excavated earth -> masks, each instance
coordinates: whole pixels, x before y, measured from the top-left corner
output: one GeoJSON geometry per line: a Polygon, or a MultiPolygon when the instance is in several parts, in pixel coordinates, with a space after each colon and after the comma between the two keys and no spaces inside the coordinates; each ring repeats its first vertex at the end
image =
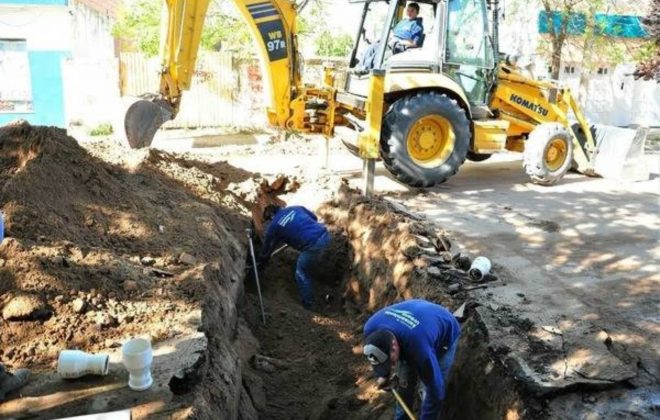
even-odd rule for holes
{"type": "MultiPolygon", "coordinates": [[[[253,210],[270,200],[296,203],[297,181],[279,190],[279,199],[267,195],[287,183],[281,179],[266,181],[261,177],[222,162],[203,162],[193,157],[152,150],[130,151],[113,142],[98,142],[82,147],[62,130],[20,123],[0,128],[0,204],[6,220],[6,238],[0,246],[0,361],[10,368],[28,367],[34,371],[29,384],[0,405],[0,418],[52,418],[129,409],[134,418],[309,419],[384,419],[393,417],[393,397],[376,389],[370,370],[361,355],[361,327],[370,313],[389,303],[413,297],[430,299],[454,310],[462,308],[462,336],[442,418],[473,419],[602,418],[625,417],[625,408],[612,414],[584,408],[596,394],[601,402],[638,385],[642,378],[606,382],[593,375],[574,385],[551,388],[564,357],[561,333],[517,315],[516,307],[490,305],[487,292],[476,297],[469,288],[506,288],[507,270],[495,263],[494,276],[484,283],[473,283],[466,273],[466,258],[455,253],[449,235],[395,201],[380,198],[366,199],[335,176],[325,176],[322,181],[301,179],[302,189],[331,197],[316,212],[332,231],[333,242],[318,270],[313,312],[301,309],[293,277],[297,252],[287,249],[277,255],[260,274],[266,320],[263,324],[248,252],[246,233],[253,210]],[[135,335],[150,337],[154,346],[154,387],[139,394],[128,389],[119,346],[135,335]],[[65,381],[56,376],[57,353],[66,348],[111,354],[110,374],[65,381]],[[545,375],[554,380],[540,383],[526,379],[545,375]]],[[[631,372],[621,371],[621,378],[630,378],[631,372]]]]}

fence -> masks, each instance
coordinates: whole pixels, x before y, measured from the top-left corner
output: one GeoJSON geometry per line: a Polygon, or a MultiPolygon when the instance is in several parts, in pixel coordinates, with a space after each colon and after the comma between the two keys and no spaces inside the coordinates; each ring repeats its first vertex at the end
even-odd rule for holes
{"type": "MultiPolygon", "coordinates": [[[[198,59],[190,90],[184,92],[179,113],[176,118],[166,124],[164,128],[188,128],[230,126],[254,127],[264,125],[266,120],[264,109],[265,100],[259,63],[256,58],[238,58],[230,52],[208,52],[200,55],[198,59]]],[[[159,62],[157,58],[148,58],[139,53],[122,53],[120,57],[120,83],[122,96],[138,96],[144,93],[158,91],[159,77],[159,62]]],[[[323,65],[328,62],[341,69],[345,60],[315,58],[305,61],[303,78],[307,83],[319,84],[322,78],[323,65]]],[[[336,82],[336,87],[344,84],[344,76],[340,70],[336,82]]]]}

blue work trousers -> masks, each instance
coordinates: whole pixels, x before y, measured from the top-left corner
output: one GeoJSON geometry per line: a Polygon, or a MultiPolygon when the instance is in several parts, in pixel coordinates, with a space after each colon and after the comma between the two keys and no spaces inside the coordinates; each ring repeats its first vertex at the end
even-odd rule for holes
{"type": "MultiPolygon", "coordinates": [[[[403,361],[400,361],[398,370],[399,384],[397,390],[408,407],[412,410],[414,405],[416,392],[418,383],[418,376],[415,367],[403,361]]],[[[446,387],[450,371],[453,364],[459,339],[458,338],[440,355],[438,356],[438,360],[446,387]]],[[[395,420],[407,420],[408,416],[403,409],[397,402],[395,412],[395,420]]],[[[425,390],[422,386],[421,398],[423,402],[425,395],[425,390]]]]}
{"type": "Polygon", "coordinates": [[[310,309],[313,303],[313,291],[312,280],[314,276],[315,270],[317,270],[322,258],[324,250],[330,245],[331,240],[331,236],[327,231],[310,247],[302,251],[298,258],[295,274],[295,278],[302,304],[306,309],[310,309]]]}

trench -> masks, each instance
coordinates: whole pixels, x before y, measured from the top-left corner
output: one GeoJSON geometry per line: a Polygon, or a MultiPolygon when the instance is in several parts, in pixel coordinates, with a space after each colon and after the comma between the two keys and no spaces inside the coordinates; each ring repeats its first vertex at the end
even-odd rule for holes
{"type": "Polygon", "coordinates": [[[259,352],[244,374],[259,376],[263,384],[264,402],[260,408],[260,419],[298,419],[377,418],[388,408],[379,394],[366,383],[371,371],[364,362],[360,352],[361,330],[366,314],[346,310],[341,292],[350,264],[346,241],[336,234],[332,246],[314,284],[315,306],[312,311],[304,310],[300,303],[294,277],[297,252],[288,249],[275,256],[260,277],[267,321],[263,326],[253,275],[249,271],[245,279],[247,303],[243,313],[260,344],[259,352]]]}
{"type": "MultiPolygon", "coordinates": [[[[245,278],[246,298],[243,314],[260,345],[257,354],[243,371],[244,377],[256,378],[262,390],[248,390],[261,419],[384,419],[393,417],[394,399],[390,394],[376,389],[369,365],[364,360],[361,353],[362,326],[372,312],[392,302],[412,297],[426,298],[454,310],[465,300],[466,295],[450,296],[445,290],[445,284],[427,276],[419,276],[420,270],[413,267],[409,272],[410,250],[404,237],[410,232],[393,229],[393,219],[405,224],[411,222],[393,214],[382,214],[383,207],[359,212],[342,221],[322,211],[333,227],[333,244],[322,265],[314,286],[316,305],[314,311],[304,310],[300,304],[294,278],[297,252],[288,249],[274,257],[261,275],[261,286],[267,318],[265,327],[261,322],[258,300],[253,275],[248,271],[245,278]],[[391,255],[385,256],[373,251],[371,245],[378,244],[381,249],[387,249],[391,236],[395,237],[396,247],[389,247],[391,255]],[[361,230],[377,233],[369,238],[355,232],[357,224],[361,230]]],[[[526,412],[527,404],[505,367],[496,363],[488,344],[488,334],[477,316],[469,316],[462,326],[463,332],[457,357],[448,384],[442,418],[463,419],[483,418],[494,419],[526,412]]]]}

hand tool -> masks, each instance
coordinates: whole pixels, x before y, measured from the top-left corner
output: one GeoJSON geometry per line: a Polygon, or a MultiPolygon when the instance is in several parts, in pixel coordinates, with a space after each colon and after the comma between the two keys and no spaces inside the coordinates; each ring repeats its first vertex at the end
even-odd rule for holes
{"type": "Polygon", "coordinates": [[[266,325],[266,320],[263,302],[260,286],[259,276],[258,271],[252,238],[253,234],[252,229],[246,229],[250,250],[254,272],[255,279],[258,295],[260,306],[261,314],[263,325],[266,325]]]}
{"type": "Polygon", "coordinates": [[[409,418],[411,420],[416,420],[416,418],[412,411],[410,409],[406,404],[403,399],[397,391],[392,387],[391,389],[390,389],[395,398],[409,418]]]}

